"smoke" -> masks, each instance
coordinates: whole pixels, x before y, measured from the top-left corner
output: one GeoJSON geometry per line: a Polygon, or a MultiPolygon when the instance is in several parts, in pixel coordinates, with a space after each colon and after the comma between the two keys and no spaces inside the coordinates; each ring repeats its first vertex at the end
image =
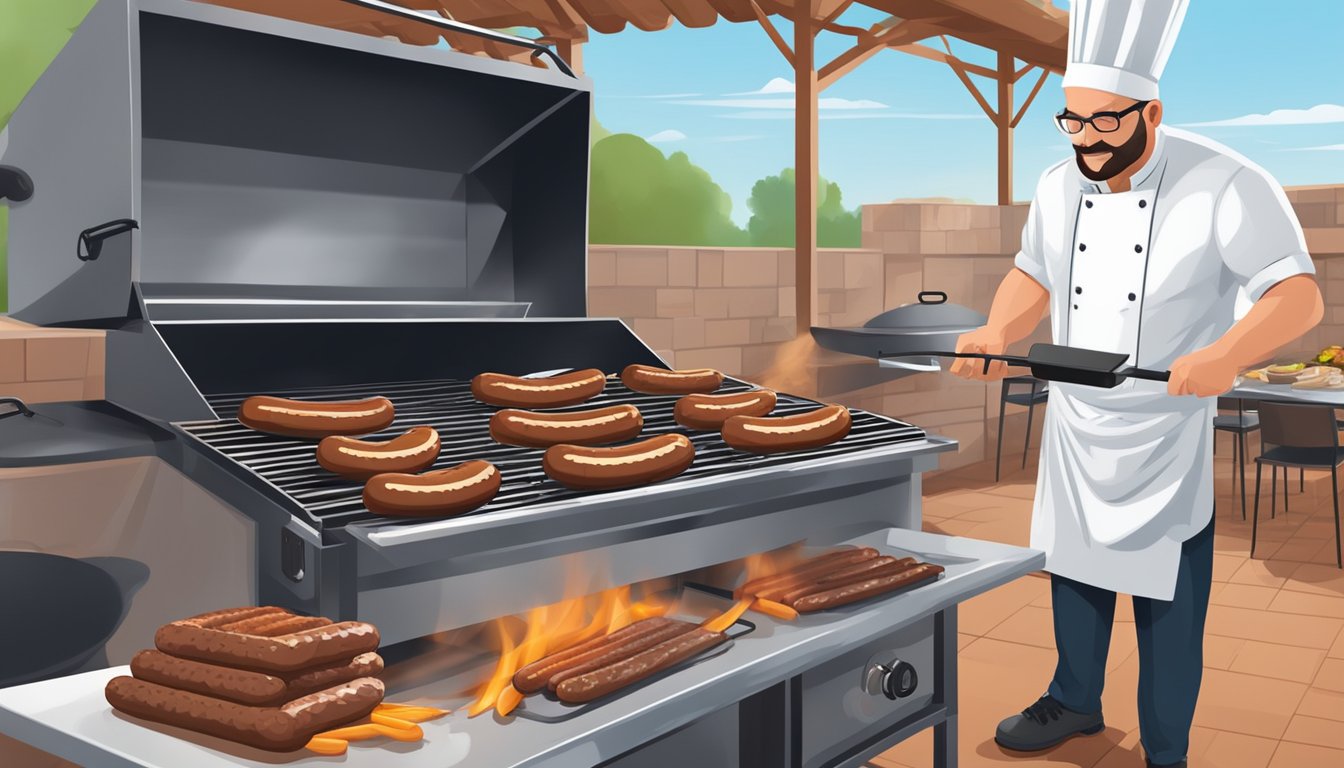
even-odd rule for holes
{"type": "Polygon", "coordinates": [[[804,335],[782,344],[777,348],[774,360],[766,369],[754,376],[757,383],[770,389],[809,398],[816,398],[818,389],[817,370],[817,361],[820,350],[810,335],[804,335]]]}

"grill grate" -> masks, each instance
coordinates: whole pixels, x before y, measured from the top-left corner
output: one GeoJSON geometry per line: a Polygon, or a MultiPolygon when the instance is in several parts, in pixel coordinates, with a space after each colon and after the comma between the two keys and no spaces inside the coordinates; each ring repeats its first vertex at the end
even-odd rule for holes
{"type": "MultiPolygon", "coordinates": [[[[439,431],[443,449],[432,469],[443,469],[474,458],[489,461],[500,469],[503,486],[492,502],[470,514],[483,514],[583,496],[590,492],[572,491],[549,479],[542,468],[542,450],[500,445],[489,437],[488,420],[497,409],[477,402],[471,395],[469,382],[455,379],[316,388],[265,393],[302,400],[349,400],[381,395],[395,403],[396,419],[388,429],[364,439],[388,440],[413,426],[428,425],[439,431]]],[[[328,529],[368,520],[383,520],[391,524],[416,523],[421,519],[382,518],[368,511],[362,503],[363,482],[345,480],[322,469],[316,462],[315,442],[259,433],[238,423],[235,413],[250,393],[206,396],[220,420],[179,423],[175,425],[221,457],[243,467],[283,493],[314,522],[328,529]]],[[[718,433],[687,430],[675,422],[672,411],[677,397],[644,395],[625,388],[617,377],[609,377],[605,392],[582,405],[554,410],[560,412],[629,403],[641,409],[645,425],[640,439],[676,431],[686,435],[696,447],[695,463],[678,478],[701,477],[750,469],[779,466],[856,452],[889,443],[923,439],[923,430],[902,422],[854,409],[851,433],[836,444],[813,450],[768,456],[741,453],[725,445],[718,433]]],[[[774,415],[790,415],[818,407],[817,402],[780,393],[774,415]]],[[[727,378],[719,393],[748,391],[753,386],[727,378]]]]}

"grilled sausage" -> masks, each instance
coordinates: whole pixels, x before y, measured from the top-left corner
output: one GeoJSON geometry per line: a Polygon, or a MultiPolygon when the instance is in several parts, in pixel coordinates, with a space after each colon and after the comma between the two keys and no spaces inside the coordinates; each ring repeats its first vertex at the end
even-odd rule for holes
{"type": "Polygon", "coordinates": [[[376,475],[366,483],[363,495],[364,504],[370,511],[387,516],[443,516],[460,514],[479,508],[494,498],[501,485],[501,474],[494,465],[486,461],[471,460],[451,468],[424,473],[419,475],[391,473],[376,475]]]}
{"type": "Polygon", "coordinates": [[[317,461],[324,469],[350,479],[366,480],[377,474],[388,472],[413,473],[428,469],[439,456],[440,440],[437,430],[428,426],[418,426],[391,440],[379,442],[362,441],[342,436],[332,436],[321,439],[317,451],[317,461]]]}
{"type": "Polygon", "coordinates": [[[695,393],[708,393],[717,390],[723,383],[723,374],[713,369],[669,370],[643,365],[633,364],[626,367],[621,374],[622,383],[628,388],[636,392],[659,395],[683,395],[695,393]]]}
{"type": "Polygon", "coordinates": [[[736,416],[729,418],[723,426],[722,437],[727,444],[736,449],[754,453],[772,453],[817,448],[837,441],[848,435],[852,422],[848,409],[840,405],[830,405],[802,414],[783,417],[758,417],[736,416]]]}
{"type": "Polygon", "coordinates": [[[256,396],[245,399],[236,416],[241,423],[257,431],[284,436],[306,438],[320,438],[332,435],[360,435],[380,431],[392,423],[395,413],[393,405],[387,398],[377,397],[354,401],[314,402],[300,401],[268,396],[256,396]]]}
{"type": "Polygon", "coordinates": [[[471,385],[472,394],[479,402],[502,407],[527,408],[553,408],[579,404],[588,400],[602,392],[605,387],[606,378],[602,371],[595,369],[584,369],[562,375],[540,378],[525,378],[495,373],[482,373],[473,378],[471,385]]]}
{"type": "Polygon", "coordinates": [[[674,419],[680,424],[691,429],[704,430],[720,430],[727,419],[736,415],[759,417],[768,415],[777,404],[776,394],[769,390],[760,389],[747,392],[718,395],[693,394],[685,396],[678,400],[674,408],[674,419]]]}
{"type": "Polygon", "coordinates": [[[583,675],[620,662],[681,635],[693,631],[697,626],[688,622],[674,622],[637,636],[605,646],[602,650],[595,652],[585,659],[576,659],[574,663],[552,673],[546,683],[547,689],[554,693],[565,680],[583,675]]]}
{"type": "Polygon", "coordinates": [[[892,575],[914,567],[919,563],[913,558],[897,558],[884,556],[850,566],[833,573],[823,574],[778,596],[775,601],[791,606],[797,600],[807,595],[830,590],[855,582],[892,575]]]}
{"type": "Polygon", "coordinates": [[[356,655],[376,650],[380,639],[377,629],[370,624],[353,621],[327,624],[277,636],[267,636],[227,630],[201,623],[198,617],[170,623],[159,628],[155,635],[155,645],[159,650],[174,656],[210,663],[276,673],[294,672],[350,659],[356,655]]]}
{"type": "Polygon", "coordinates": [[[945,570],[942,566],[924,563],[891,575],[852,583],[827,591],[811,594],[798,599],[792,606],[800,613],[814,612],[845,605],[934,578],[945,570]]]}
{"type": "Polygon", "coordinates": [[[238,704],[125,676],[118,676],[109,681],[105,689],[105,698],[117,710],[148,721],[184,728],[264,750],[282,752],[300,749],[316,734],[362,718],[370,714],[383,698],[385,686],[375,678],[359,678],[295,700],[278,707],[256,707],[238,704]]]}
{"type": "Polygon", "coordinates": [[[810,569],[806,572],[792,574],[788,577],[768,586],[757,589],[754,596],[763,599],[772,600],[778,602],[783,594],[805,585],[820,577],[853,565],[877,558],[879,553],[875,549],[865,548],[850,553],[845,557],[838,558],[830,563],[830,566],[824,569],[810,569]]]}
{"type": "Polygon", "coordinates": [[[130,667],[134,678],[181,690],[252,706],[276,706],[357,678],[378,675],[383,669],[383,661],[378,654],[370,652],[338,664],[316,668],[287,676],[247,670],[178,658],[155,650],[143,650],[131,659],[130,667]]]}
{"type": "Polygon", "coordinates": [[[787,581],[811,577],[838,569],[854,563],[878,557],[878,550],[869,548],[848,548],[832,551],[803,561],[783,571],[772,575],[749,580],[734,591],[734,598],[739,600],[748,595],[757,596],[764,590],[775,588],[787,581]]]}
{"type": "Polygon", "coordinates": [[[625,404],[616,406],[566,413],[537,413],[511,409],[498,411],[490,418],[490,434],[493,439],[503,444],[536,448],[542,448],[564,443],[586,446],[623,442],[637,437],[643,428],[643,416],[636,406],[625,404]]]}
{"type": "Polygon", "coordinates": [[[654,675],[727,641],[727,634],[698,627],[691,631],[671,639],[618,663],[566,680],[557,687],[557,696],[563,701],[569,703],[584,703],[604,696],[654,675]]]}
{"type": "Polygon", "coordinates": [[[694,458],[694,446],[685,436],[678,434],[664,434],[624,446],[597,448],[563,444],[550,447],[543,456],[543,467],[547,475],[568,488],[586,490],[625,488],[665,480],[678,475],[690,466],[694,458]]]}
{"type": "Polygon", "coordinates": [[[637,637],[672,623],[672,619],[653,617],[629,625],[615,632],[595,638],[547,656],[518,670],[512,680],[514,688],[525,695],[546,689],[549,676],[579,662],[579,658],[589,659],[594,652],[600,653],[607,646],[637,637]]]}

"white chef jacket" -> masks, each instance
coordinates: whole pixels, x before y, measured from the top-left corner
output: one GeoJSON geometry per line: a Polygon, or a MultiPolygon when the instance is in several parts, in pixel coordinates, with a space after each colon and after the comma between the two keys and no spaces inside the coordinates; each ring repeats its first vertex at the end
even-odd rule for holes
{"type": "MultiPolygon", "coordinates": [[[[1158,126],[1152,158],[1132,177],[1129,192],[1115,193],[1083,176],[1072,158],[1045,171],[1039,183],[1014,264],[1048,290],[1054,343],[1129,354],[1129,365],[1166,371],[1175,359],[1213,343],[1234,324],[1238,293],[1253,301],[1278,282],[1295,275],[1315,273],[1301,229],[1281,188],[1265,171],[1225,147],[1187,132],[1158,126]]],[[[1163,600],[1173,599],[1181,545],[1208,524],[1213,507],[1212,424],[1217,399],[1167,395],[1166,383],[1128,379],[1113,390],[1053,382],[1046,416],[1030,543],[1047,554],[1047,571],[1108,590],[1163,600]]]]}

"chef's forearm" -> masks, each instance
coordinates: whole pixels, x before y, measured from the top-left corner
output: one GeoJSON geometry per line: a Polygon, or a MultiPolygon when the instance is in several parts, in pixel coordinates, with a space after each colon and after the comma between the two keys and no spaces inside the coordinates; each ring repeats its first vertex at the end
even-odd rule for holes
{"type": "Polygon", "coordinates": [[[995,295],[986,327],[1002,337],[1007,345],[1026,338],[1032,334],[1041,321],[1048,304],[1049,294],[1046,289],[1020,269],[1013,268],[1001,283],[995,295]]]}
{"type": "Polygon", "coordinates": [[[1284,346],[1300,338],[1319,323],[1324,313],[1323,300],[1314,277],[1307,275],[1298,275],[1282,281],[1263,294],[1243,318],[1212,345],[1223,355],[1236,363],[1238,368],[1247,368],[1262,362],[1284,346]]]}

